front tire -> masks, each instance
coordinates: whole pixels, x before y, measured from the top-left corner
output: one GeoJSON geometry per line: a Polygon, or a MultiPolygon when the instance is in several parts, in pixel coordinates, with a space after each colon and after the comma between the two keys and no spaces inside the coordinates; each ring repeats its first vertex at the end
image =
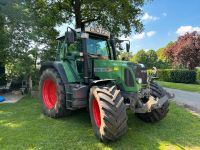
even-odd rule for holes
{"type": "Polygon", "coordinates": [[[96,136],[100,141],[104,142],[113,141],[117,139],[127,132],[127,119],[126,108],[124,102],[124,100],[120,93],[120,91],[116,89],[116,86],[110,87],[103,87],[93,86],[90,91],[89,106],[90,116],[93,129],[96,136]]]}
{"type": "MultiPolygon", "coordinates": [[[[166,101],[162,106],[161,108],[155,109],[150,112],[146,113],[136,113],[136,116],[140,119],[146,122],[156,122],[161,120],[166,117],[167,114],[169,110],[169,101],[166,101]]],[[[151,95],[155,98],[160,98],[166,95],[166,91],[161,87],[155,83],[151,83],[150,85],[151,95]]]]}
{"type": "Polygon", "coordinates": [[[50,68],[45,70],[44,70],[40,78],[39,89],[40,87],[40,99],[42,106],[42,110],[44,114],[50,117],[55,118],[62,117],[68,114],[70,114],[70,110],[67,110],[66,107],[66,102],[65,100],[66,94],[64,86],[59,74],[58,73],[56,70],[50,68]]]}

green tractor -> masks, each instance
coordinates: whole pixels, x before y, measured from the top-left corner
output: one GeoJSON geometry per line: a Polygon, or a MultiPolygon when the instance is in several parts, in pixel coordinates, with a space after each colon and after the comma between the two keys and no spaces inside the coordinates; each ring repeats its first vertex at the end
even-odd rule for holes
{"type": "MultiPolygon", "coordinates": [[[[146,122],[155,122],[164,118],[168,111],[169,99],[173,97],[161,87],[153,82],[153,77],[151,76],[147,77],[147,74],[144,68],[137,64],[126,61],[117,60],[116,42],[109,32],[105,30],[96,28],[87,28],[83,27],[75,30],[68,27],[64,36],[58,38],[58,42],[57,57],[55,61],[50,61],[42,63],[40,71],[41,72],[40,83],[40,98],[41,100],[43,113],[48,116],[54,118],[62,117],[71,114],[75,110],[82,108],[88,108],[94,133],[99,140],[103,142],[113,141],[125,134],[128,128],[127,123],[127,116],[126,109],[130,108],[133,113],[140,119],[146,122]]],[[[128,52],[131,45],[127,43],[126,47],[128,52]]]]}

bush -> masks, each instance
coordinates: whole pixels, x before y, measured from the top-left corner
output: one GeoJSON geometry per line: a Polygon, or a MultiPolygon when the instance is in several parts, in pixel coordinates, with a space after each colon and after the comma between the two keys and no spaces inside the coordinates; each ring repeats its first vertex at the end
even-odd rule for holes
{"type": "Polygon", "coordinates": [[[168,82],[185,83],[195,83],[196,81],[196,72],[194,70],[174,69],[165,69],[161,70],[158,70],[158,74],[159,80],[165,81],[168,82]]]}
{"type": "Polygon", "coordinates": [[[197,69],[196,72],[196,82],[200,84],[200,69],[197,69]]]}

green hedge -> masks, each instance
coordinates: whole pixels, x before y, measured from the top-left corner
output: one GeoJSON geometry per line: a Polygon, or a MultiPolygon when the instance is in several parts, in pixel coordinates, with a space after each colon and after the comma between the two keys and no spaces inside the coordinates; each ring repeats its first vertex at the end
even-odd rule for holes
{"type": "MultiPolygon", "coordinates": [[[[161,69],[163,70],[158,70],[158,74],[159,80],[169,82],[184,83],[195,83],[196,81],[196,72],[193,70],[176,69],[161,69]]],[[[151,72],[149,69],[148,74],[151,74],[151,72]]],[[[200,77],[200,72],[199,75],[200,77]]]]}
{"type": "Polygon", "coordinates": [[[200,69],[197,69],[196,72],[196,82],[200,84],[200,69]]]}

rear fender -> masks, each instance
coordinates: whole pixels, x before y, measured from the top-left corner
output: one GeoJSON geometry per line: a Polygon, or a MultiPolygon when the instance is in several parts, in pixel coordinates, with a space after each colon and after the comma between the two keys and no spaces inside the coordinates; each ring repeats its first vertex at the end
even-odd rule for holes
{"type": "Polygon", "coordinates": [[[43,71],[49,68],[55,69],[59,74],[64,84],[65,85],[69,84],[67,77],[67,76],[64,69],[62,64],[58,62],[54,61],[47,61],[49,62],[42,63],[42,65],[40,69],[40,73],[41,75],[43,71]]]}
{"type": "MultiPolygon", "coordinates": [[[[64,85],[65,89],[65,91],[69,91],[70,91],[69,82],[63,66],[60,62],[53,61],[50,61],[42,63],[40,70],[40,75],[41,75],[43,71],[49,68],[55,69],[59,74],[64,85]]],[[[69,108],[71,107],[71,103],[66,101],[66,107],[69,108]]],[[[67,92],[66,93],[66,99],[68,99],[69,95],[67,92]]]]}

